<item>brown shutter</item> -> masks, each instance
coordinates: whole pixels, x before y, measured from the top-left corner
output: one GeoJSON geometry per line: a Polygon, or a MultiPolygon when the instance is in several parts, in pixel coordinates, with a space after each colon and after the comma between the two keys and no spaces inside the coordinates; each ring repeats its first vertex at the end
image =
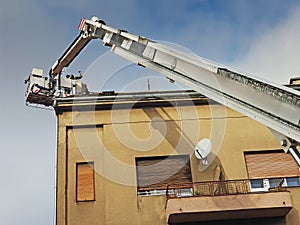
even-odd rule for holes
{"type": "Polygon", "coordinates": [[[95,200],[95,196],[94,173],[94,165],[93,161],[88,163],[77,163],[76,167],[77,173],[77,185],[76,189],[77,197],[77,201],[88,201],[95,200]]]}
{"type": "Polygon", "coordinates": [[[287,177],[300,176],[299,168],[297,164],[291,155],[280,151],[273,151],[271,152],[264,152],[246,153],[245,156],[249,179],[256,179],[276,177],[287,177]]]}
{"type": "Polygon", "coordinates": [[[192,181],[190,165],[189,159],[189,155],[177,155],[173,156],[157,157],[136,158],[137,172],[137,178],[138,186],[139,190],[156,189],[165,189],[168,184],[173,184],[177,183],[190,182],[192,181]]]}

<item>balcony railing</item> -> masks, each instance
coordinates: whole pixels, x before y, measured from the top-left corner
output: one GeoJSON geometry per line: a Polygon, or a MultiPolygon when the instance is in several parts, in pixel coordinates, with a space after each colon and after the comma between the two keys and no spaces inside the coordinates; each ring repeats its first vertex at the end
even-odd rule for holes
{"type": "MultiPolygon", "coordinates": [[[[194,197],[214,196],[231,195],[248,194],[261,192],[254,190],[251,186],[251,182],[247,178],[243,180],[231,180],[217,181],[199,182],[195,182],[175,184],[171,184],[167,186],[166,192],[166,196],[167,202],[171,198],[194,197]]],[[[285,191],[285,187],[279,185],[277,186],[266,190],[263,192],[285,191]]]]}

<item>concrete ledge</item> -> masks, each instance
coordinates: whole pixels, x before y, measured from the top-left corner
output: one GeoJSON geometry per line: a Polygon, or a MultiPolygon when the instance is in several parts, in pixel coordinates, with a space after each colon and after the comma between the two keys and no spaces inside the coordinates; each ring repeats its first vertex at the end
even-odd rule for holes
{"type": "Polygon", "coordinates": [[[251,218],[284,216],[292,209],[292,200],[289,192],[270,192],[268,193],[256,193],[235,195],[206,197],[194,197],[170,199],[168,201],[166,211],[168,223],[193,222],[214,220],[229,219],[251,218]]]}

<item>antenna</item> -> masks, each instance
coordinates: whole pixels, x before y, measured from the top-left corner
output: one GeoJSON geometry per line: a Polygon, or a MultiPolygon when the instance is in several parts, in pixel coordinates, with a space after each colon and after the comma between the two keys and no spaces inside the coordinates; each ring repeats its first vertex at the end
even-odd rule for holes
{"type": "Polygon", "coordinates": [[[195,154],[196,158],[202,161],[203,165],[208,165],[208,161],[207,158],[210,153],[212,146],[211,141],[209,139],[205,138],[201,140],[197,143],[197,144],[195,148],[195,154]]]}
{"type": "Polygon", "coordinates": [[[151,89],[150,83],[150,79],[148,77],[147,82],[147,86],[149,92],[151,89]]]}

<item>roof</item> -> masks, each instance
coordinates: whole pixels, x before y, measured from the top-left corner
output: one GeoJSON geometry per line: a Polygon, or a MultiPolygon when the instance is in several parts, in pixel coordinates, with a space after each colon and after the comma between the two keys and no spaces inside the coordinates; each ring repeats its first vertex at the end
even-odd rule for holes
{"type": "MultiPolygon", "coordinates": [[[[54,105],[56,112],[59,113],[76,110],[77,111],[82,111],[99,110],[108,109],[141,108],[147,107],[183,105],[191,105],[208,104],[208,98],[203,95],[191,90],[186,90],[184,91],[168,91],[146,92],[140,92],[118,93],[111,91],[91,94],[87,95],[73,96],[60,98],[56,98],[54,105]]],[[[211,99],[210,102],[211,105],[211,99]]]]}

